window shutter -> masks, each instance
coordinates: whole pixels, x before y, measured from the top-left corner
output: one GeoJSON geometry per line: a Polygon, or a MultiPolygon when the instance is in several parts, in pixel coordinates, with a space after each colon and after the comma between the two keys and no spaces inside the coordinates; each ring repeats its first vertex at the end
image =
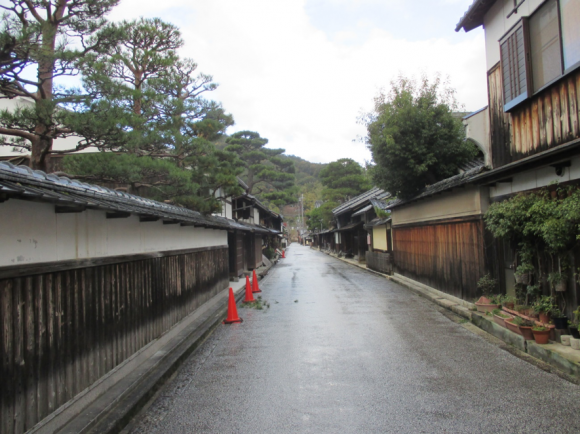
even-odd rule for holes
{"type": "Polygon", "coordinates": [[[528,49],[526,25],[526,21],[523,20],[500,41],[500,50],[503,86],[504,108],[506,112],[513,107],[527,98],[529,95],[530,79],[529,81],[528,49]]]}

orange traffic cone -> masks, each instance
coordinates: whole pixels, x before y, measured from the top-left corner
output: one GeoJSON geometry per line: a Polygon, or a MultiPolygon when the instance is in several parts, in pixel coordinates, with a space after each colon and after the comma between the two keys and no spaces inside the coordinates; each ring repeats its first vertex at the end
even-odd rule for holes
{"type": "Polygon", "coordinates": [[[285,250],[282,250],[282,258],[285,258],[285,250]]]}
{"type": "Polygon", "coordinates": [[[255,270],[253,270],[253,274],[252,283],[253,287],[252,291],[253,293],[257,293],[262,292],[259,287],[258,282],[258,281],[255,270]]]}
{"type": "Polygon", "coordinates": [[[253,292],[250,283],[249,276],[246,276],[246,289],[245,298],[243,302],[246,303],[250,302],[254,302],[255,300],[253,297],[253,292]]]}
{"type": "Polygon", "coordinates": [[[235,298],[234,295],[233,290],[230,286],[229,290],[228,313],[227,319],[223,321],[223,324],[240,323],[244,321],[238,316],[235,298]]]}

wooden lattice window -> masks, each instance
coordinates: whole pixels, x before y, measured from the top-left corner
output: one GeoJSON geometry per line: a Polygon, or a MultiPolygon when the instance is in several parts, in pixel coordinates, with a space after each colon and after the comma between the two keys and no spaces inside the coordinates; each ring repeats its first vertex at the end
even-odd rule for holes
{"type": "Polygon", "coordinates": [[[529,52],[527,40],[527,21],[523,20],[500,41],[500,50],[502,73],[504,104],[504,110],[506,111],[528,98],[530,87],[528,57],[529,59],[529,52]]]}

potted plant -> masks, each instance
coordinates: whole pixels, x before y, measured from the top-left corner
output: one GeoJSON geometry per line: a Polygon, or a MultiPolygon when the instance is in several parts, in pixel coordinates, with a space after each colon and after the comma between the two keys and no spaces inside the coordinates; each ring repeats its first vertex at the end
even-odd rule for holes
{"type": "Polygon", "coordinates": [[[502,306],[503,306],[511,310],[513,310],[517,301],[517,298],[512,296],[504,295],[506,296],[502,296],[501,302],[502,306]]]}
{"type": "Polygon", "coordinates": [[[539,326],[535,326],[533,327],[532,328],[532,332],[536,343],[539,344],[548,344],[549,342],[549,337],[550,331],[547,327],[539,326]]]}
{"type": "Polygon", "coordinates": [[[553,307],[550,312],[550,317],[556,329],[558,329],[562,330],[567,328],[568,323],[568,319],[561,311],[558,307],[553,307]]]}
{"type": "Polygon", "coordinates": [[[555,308],[554,299],[550,296],[541,296],[533,305],[534,312],[539,315],[539,321],[545,324],[549,324],[550,316],[549,318],[550,312],[555,308]]]}
{"type": "Polygon", "coordinates": [[[498,301],[499,296],[493,295],[489,297],[482,296],[475,304],[478,311],[484,313],[490,313],[495,309],[499,309],[500,305],[498,301]]]}
{"type": "Polygon", "coordinates": [[[566,291],[567,287],[568,275],[563,272],[553,272],[548,274],[548,281],[553,288],[558,292],[562,292],[566,291]]]}
{"type": "Polygon", "coordinates": [[[507,319],[504,321],[506,328],[512,332],[517,334],[522,335],[522,333],[519,327],[519,324],[523,321],[525,321],[520,317],[513,317],[509,319],[507,319]]]}
{"type": "Polygon", "coordinates": [[[580,339],[580,306],[579,306],[576,311],[573,312],[574,318],[573,316],[573,320],[568,322],[569,326],[569,330],[573,338],[580,339]]]}
{"type": "Polygon", "coordinates": [[[516,317],[512,320],[506,320],[506,326],[510,323],[517,326],[519,334],[520,334],[527,340],[534,340],[532,329],[535,325],[532,321],[527,320],[520,317],[516,317]]]}
{"type": "Polygon", "coordinates": [[[523,263],[517,267],[514,275],[517,284],[528,285],[530,284],[532,275],[534,271],[533,264],[525,262],[527,263],[523,263]]]}
{"type": "Polygon", "coordinates": [[[509,319],[513,317],[503,312],[498,308],[497,308],[492,311],[493,317],[495,322],[502,327],[507,328],[505,321],[507,319],[509,319]]]}

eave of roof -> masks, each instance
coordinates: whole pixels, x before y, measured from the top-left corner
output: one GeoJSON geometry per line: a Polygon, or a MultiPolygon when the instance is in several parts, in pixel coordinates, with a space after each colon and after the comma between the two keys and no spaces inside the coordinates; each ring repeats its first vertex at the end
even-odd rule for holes
{"type": "Polygon", "coordinates": [[[488,108],[487,104],[486,106],[480,109],[470,113],[462,118],[464,120],[466,120],[484,111],[488,108]]]}
{"type": "Polygon", "coordinates": [[[409,199],[398,199],[388,204],[385,209],[390,210],[415,201],[432,196],[432,195],[446,191],[475,181],[481,173],[486,170],[486,166],[482,165],[470,170],[438,182],[425,188],[417,195],[409,199]]]}
{"type": "Polygon", "coordinates": [[[354,217],[365,213],[373,209],[373,205],[371,204],[367,206],[352,214],[352,217],[354,217]]]}
{"type": "Polygon", "coordinates": [[[360,221],[361,222],[352,223],[343,227],[336,229],[335,232],[341,232],[353,229],[359,226],[363,225],[364,222],[360,221]]]}
{"type": "Polygon", "coordinates": [[[382,199],[391,195],[378,187],[373,188],[355,197],[333,209],[332,212],[335,215],[339,215],[354,209],[368,201],[372,198],[378,198],[382,199]]]}
{"type": "Polygon", "coordinates": [[[14,198],[49,203],[59,206],[69,207],[73,206],[85,209],[92,209],[115,213],[126,213],[136,215],[140,217],[156,217],[162,220],[202,227],[228,230],[230,226],[229,220],[221,217],[206,216],[194,211],[184,208],[159,202],[153,200],[103,187],[45,173],[41,171],[34,171],[25,166],[15,166],[7,162],[0,162],[0,194],[8,199],[14,198]]]}
{"type": "Polygon", "coordinates": [[[462,27],[466,33],[482,25],[483,25],[483,19],[485,14],[486,14],[496,1],[497,0],[474,0],[472,4],[461,18],[455,29],[456,32],[460,31],[462,27]]]}

